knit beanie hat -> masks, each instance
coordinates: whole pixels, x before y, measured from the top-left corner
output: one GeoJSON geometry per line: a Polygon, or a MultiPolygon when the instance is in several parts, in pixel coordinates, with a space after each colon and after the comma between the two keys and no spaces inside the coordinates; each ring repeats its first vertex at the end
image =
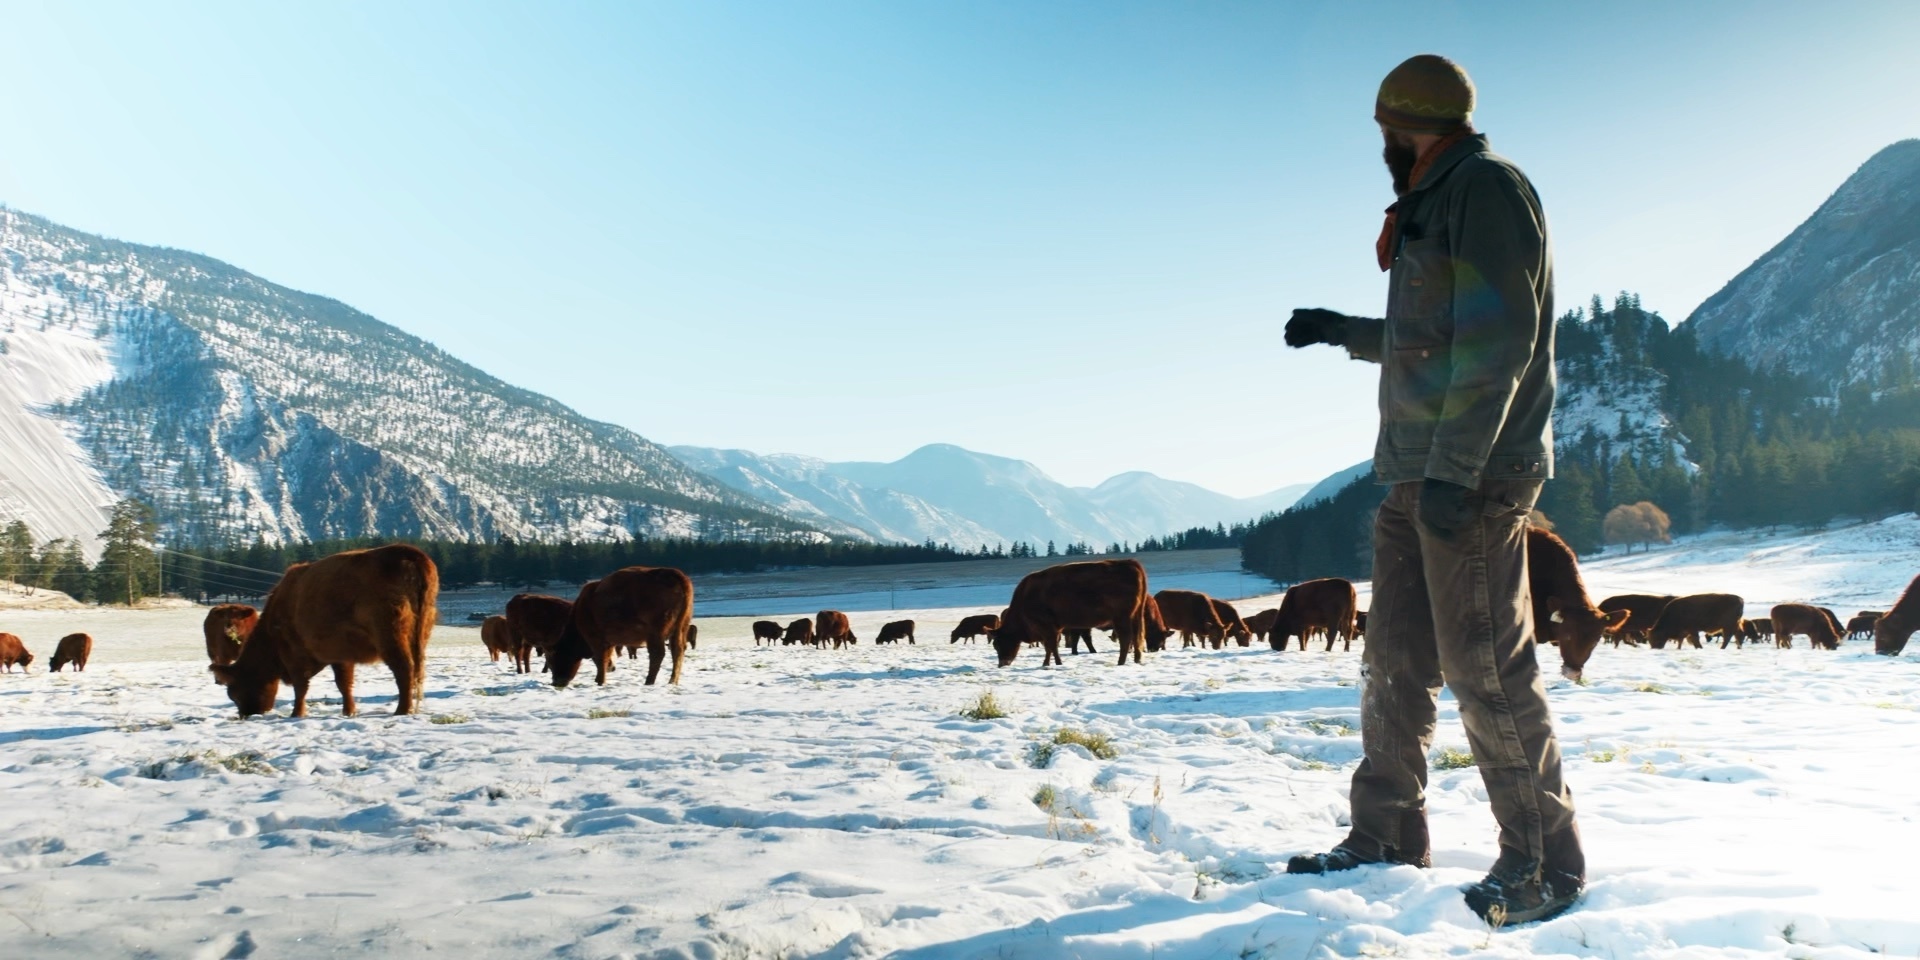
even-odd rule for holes
{"type": "Polygon", "coordinates": [[[1475,105],[1475,89],[1465,70],[1454,62],[1438,55],[1424,54],[1409,58],[1391,71],[1382,82],[1376,101],[1375,120],[1385,126],[1416,133],[1449,133],[1468,123],[1475,105]]]}

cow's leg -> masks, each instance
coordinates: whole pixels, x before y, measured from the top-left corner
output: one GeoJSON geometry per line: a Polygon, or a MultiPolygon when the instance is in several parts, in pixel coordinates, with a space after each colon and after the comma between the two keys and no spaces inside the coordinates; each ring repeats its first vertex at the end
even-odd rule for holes
{"type": "Polygon", "coordinates": [[[305,678],[298,678],[293,681],[294,693],[294,703],[291,716],[295,718],[305,718],[307,714],[307,694],[310,681],[310,677],[305,678]]]}
{"type": "Polygon", "coordinates": [[[416,711],[421,685],[420,674],[423,670],[423,665],[415,663],[405,650],[398,650],[382,659],[393,675],[398,692],[394,716],[409,715],[416,711]]]}
{"type": "Polygon", "coordinates": [[[1043,667],[1050,664],[1063,666],[1064,662],[1058,651],[1060,636],[1059,630],[1055,629],[1052,633],[1042,637],[1042,645],[1044,649],[1043,662],[1043,667]]]}
{"type": "Polygon", "coordinates": [[[672,657],[672,664],[669,679],[670,685],[677,686],[680,682],[681,676],[682,660],[687,647],[684,638],[674,638],[671,644],[670,650],[672,657]]]}
{"type": "Polygon", "coordinates": [[[356,714],[356,705],[353,694],[354,668],[353,663],[332,664],[332,671],[336,685],[342,696],[342,716],[351,717],[356,714]]]}
{"type": "Polygon", "coordinates": [[[648,655],[648,668],[646,678],[646,685],[654,685],[666,655],[666,643],[664,638],[648,639],[647,645],[648,655]]]}
{"type": "Polygon", "coordinates": [[[613,661],[617,653],[617,646],[610,645],[595,655],[596,673],[596,685],[605,685],[607,675],[613,668],[613,661]]]}

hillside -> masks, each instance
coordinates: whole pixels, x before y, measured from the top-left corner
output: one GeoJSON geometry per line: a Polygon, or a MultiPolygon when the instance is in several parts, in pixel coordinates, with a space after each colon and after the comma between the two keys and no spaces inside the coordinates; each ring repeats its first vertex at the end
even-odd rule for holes
{"type": "Polygon", "coordinates": [[[1905,140],[1883,149],[1859,168],[1810,218],[1693,312],[1687,322],[1707,352],[1745,357],[1759,370],[1782,370],[1811,378],[1830,391],[1854,383],[1877,389],[1910,385],[1920,364],[1920,140],[1905,140]]]}
{"type": "Polygon", "coordinates": [[[100,529],[100,507],[121,496],[139,496],[157,507],[167,538],[195,542],[263,537],[271,541],[390,535],[461,539],[497,537],[599,539],[632,535],[792,532],[802,528],[698,473],[631,430],[585,418],[556,401],[506,384],[426,342],[332,300],[284,288],[208,257],[95,237],[13,211],[0,212],[0,430],[10,455],[0,463],[0,508],[27,521],[39,537],[90,536],[100,529]]]}

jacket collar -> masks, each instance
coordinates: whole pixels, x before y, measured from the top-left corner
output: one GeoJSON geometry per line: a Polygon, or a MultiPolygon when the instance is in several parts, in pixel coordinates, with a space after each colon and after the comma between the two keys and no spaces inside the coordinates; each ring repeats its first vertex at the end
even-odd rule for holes
{"type": "Polygon", "coordinates": [[[1409,190],[1407,196],[1417,193],[1437,183],[1456,165],[1466,157],[1491,150],[1487,135],[1476,133],[1463,138],[1446,149],[1428,166],[1419,180],[1409,190]]]}

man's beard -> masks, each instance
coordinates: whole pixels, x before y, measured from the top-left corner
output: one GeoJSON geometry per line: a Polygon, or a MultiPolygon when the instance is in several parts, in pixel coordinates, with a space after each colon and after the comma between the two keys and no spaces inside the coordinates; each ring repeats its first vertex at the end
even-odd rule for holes
{"type": "Polygon", "coordinates": [[[1413,170],[1418,161],[1418,150],[1411,138],[1389,133],[1385,139],[1383,158],[1392,177],[1393,188],[1396,195],[1405,195],[1412,187],[1411,178],[1413,170]]]}

